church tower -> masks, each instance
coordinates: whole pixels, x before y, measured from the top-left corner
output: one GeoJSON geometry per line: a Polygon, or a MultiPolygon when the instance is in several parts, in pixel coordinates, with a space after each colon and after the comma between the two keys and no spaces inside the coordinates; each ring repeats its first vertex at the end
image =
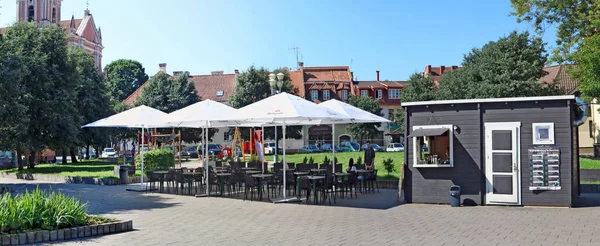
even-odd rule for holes
{"type": "Polygon", "coordinates": [[[31,21],[35,22],[39,24],[58,23],[61,19],[61,4],[62,0],[17,0],[17,21],[31,21]]]}

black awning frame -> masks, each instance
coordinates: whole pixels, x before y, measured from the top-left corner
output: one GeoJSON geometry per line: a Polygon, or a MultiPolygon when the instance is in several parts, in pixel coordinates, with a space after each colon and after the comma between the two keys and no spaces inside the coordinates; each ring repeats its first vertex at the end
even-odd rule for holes
{"type": "Polygon", "coordinates": [[[449,131],[449,129],[440,127],[441,128],[424,128],[426,129],[421,128],[413,130],[408,136],[409,137],[428,137],[441,136],[445,134],[445,133],[449,131]]]}

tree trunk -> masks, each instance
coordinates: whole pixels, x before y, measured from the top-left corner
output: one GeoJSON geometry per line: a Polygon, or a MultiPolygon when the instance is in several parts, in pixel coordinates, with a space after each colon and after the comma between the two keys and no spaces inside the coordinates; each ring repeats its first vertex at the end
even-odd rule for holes
{"type": "Polygon", "coordinates": [[[18,165],[18,170],[22,170],[24,169],[23,165],[23,161],[22,157],[23,151],[19,148],[18,150],[17,148],[17,152],[16,156],[18,165]]]}
{"type": "Polygon", "coordinates": [[[35,167],[35,161],[37,152],[33,150],[30,150],[30,153],[28,163],[28,169],[34,169],[35,167]]]}
{"type": "Polygon", "coordinates": [[[86,153],[85,160],[89,160],[90,158],[90,146],[89,143],[86,147],[86,153]]]}
{"type": "Polygon", "coordinates": [[[71,162],[74,163],[78,163],[77,158],[75,151],[75,148],[73,147],[70,148],[71,162]]]}
{"type": "Polygon", "coordinates": [[[62,151],[62,164],[67,164],[67,152],[65,148],[63,148],[62,151]]]}

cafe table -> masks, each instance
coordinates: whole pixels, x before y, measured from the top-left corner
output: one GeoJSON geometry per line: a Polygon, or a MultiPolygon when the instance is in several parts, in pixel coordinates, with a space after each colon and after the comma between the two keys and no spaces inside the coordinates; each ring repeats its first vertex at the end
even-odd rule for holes
{"type": "Polygon", "coordinates": [[[227,176],[231,176],[232,174],[233,173],[228,173],[224,172],[222,173],[216,173],[216,177],[217,176],[219,180],[220,192],[220,196],[223,196],[224,190],[224,178],[227,176]]]}
{"type": "Polygon", "coordinates": [[[191,187],[193,186],[194,178],[195,175],[198,175],[198,173],[192,172],[183,172],[182,175],[184,175],[185,179],[188,184],[188,195],[191,195],[191,187]]]}
{"type": "Polygon", "coordinates": [[[362,177],[363,175],[363,180],[360,182],[361,186],[361,193],[362,193],[363,188],[366,193],[368,191],[366,185],[367,187],[366,177],[367,179],[366,175],[367,173],[371,173],[374,171],[372,170],[361,169],[356,171],[357,173],[361,174],[362,177]]]}
{"type": "Polygon", "coordinates": [[[247,174],[259,174],[263,173],[261,171],[253,170],[248,170],[244,172],[247,174]]]}
{"type": "Polygon", "coordinates": [[[263,199],[263,179],[269,177],[273,177],[273,174],[253,174],[255,175],[251,175],[251,177],[256,178],[258,181],[259,191],[258,189],[259,195],[259,200],[262,201],[263,199]]]}
{"type": "Polygon", "coordinates": [[[310,169],[311,172],[316,173],[321,173],[326,171],[326,169],[310,169]]]}
{"type": "Polygon", "coordinates": [[[312,188],[314,199],[313,203],[316,204],[317,204],[317,200],[318,196],[316,190],[316,184],[318,180],[326,179],[325,178],[325,176],[320,176],[310,175],[306,177],[311,181],[312,185],[312,188]]]}

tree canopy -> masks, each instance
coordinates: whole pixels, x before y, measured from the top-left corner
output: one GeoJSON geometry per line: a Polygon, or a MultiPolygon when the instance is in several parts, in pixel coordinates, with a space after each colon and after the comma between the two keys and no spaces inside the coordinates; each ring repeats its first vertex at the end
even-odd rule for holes
{"type": "Polygon", "coordinates": [[[106,82],[110,97],[116,103],[124,100],[144,83],[148,80],[148,76],[145,72],[145,69],[139,61],[124,59],[119,59],[108,64],[104,69],[107,77],[106,82]]]}
{"type": "MultiPolygon", "coordinates": [[[[360,138],[362,144],[364,137],[370,138],[374,136],[379,132],[378,127],[380,127],[382,123],[352,123],[346,128],[349,133],[355,138],[360,138]]],[[[373,99],[369,97],[363,96],[351,96],[347,102],[351,105],[357,107],[373,114],[381,116],[381,109],[379,106],[379,102],[377,99],[373,99]]]]}
{"type": "Polygon", "coordinates": [[[598,83],[600,75],[600,71],[598,68],[598,63],[600,52],[600,12],[600,1],[594,0],[510,0],[514,10],[513,15],[517,16],[518,22],[529,22],[539,34],[543,34],[548,26],[555,25],[557,28],[557,37],[556,42],[557,46],[553,51],[553,61],[560,63],[573,63],[577,66],[571,66],[569,70],[569,74],[580,81],[580,88],[583,96],[589,99],[595,97],[600,97],[600,89],[598,83]]]}
{"type": "MultiPolygon", "coordinates": [[[[279,68],[271,72],[262,67],[258,68],[252,66],[238,76],[236,86],[229,100],[230,105],[235,108],[240,108],[255,102],[271,96],[271,89],[268,80],[269,80],[268,75],[271,73],[283,73],[284,77],[281,92],[286,92],[291,94],[298,95],[299,90],[291,84],[288,70],[279,68]]],[[[302,136],[301,134],[302,126],[290,126],[286,128],[286,138],[300,139],[302,136]]],[[[275,139],[275,131],[273,127],[265,128],[265,138],[275,139]]],[[[241,131],[242,137],[249,140],[249,135],[248,131],[241,131]]],[[[278,139],[282,139],[282,131],[281,127],[278,127],[278,139]]]]}
{"type": "Polygon", "coordinates": [[[481,48],[476,48],[464,56],[461,70],[446,73],[441,78],[437,88],[431,79],[418,74],[412,75],[402,94],[402,102],[416,101],[485,98],[556,95],[564,93],[554,85],[539,83],[538,79],[547,73],[542,69],[547,60],[543,43],[540,38],[531,37],[528,32],[518,33],[513,31],[510,35],[503,37],[496,41],[492,41],[486,44],[481,48]]]}

